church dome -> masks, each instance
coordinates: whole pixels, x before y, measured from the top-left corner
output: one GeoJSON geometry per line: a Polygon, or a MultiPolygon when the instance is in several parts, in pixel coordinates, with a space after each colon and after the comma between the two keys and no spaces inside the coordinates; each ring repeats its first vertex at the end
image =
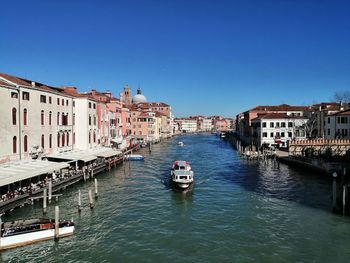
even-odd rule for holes
{"type": "Polygon", "coordinates": [[[132,102],[135,104],[146,102],[147,102],[147,100],[145,96],[143,95],[142,95],[140,87],[137,91],[137,94],[133,97],[132,102]]]}

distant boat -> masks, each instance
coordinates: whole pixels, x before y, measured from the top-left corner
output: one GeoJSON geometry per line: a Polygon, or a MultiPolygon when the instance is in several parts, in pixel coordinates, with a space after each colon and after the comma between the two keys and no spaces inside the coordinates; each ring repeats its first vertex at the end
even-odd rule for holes
{"type": "MultiPolygon", "coordinates": [[[[1,223],[0,251],[1,250],[27,245],[41,241],[53,239],[55,236],[55,219],[29,219],[25,220],[20,220],[9,222],[1,223]]],[[[59,222],[59,237],[63,237],[71,235],[74,233],[75,227],[73,222],[69,220],[63,220],[59,222]]]]}
{"type": "Polygon", "coordinates": [[[144,156],[136,154],[129,154],[131,155],[127,155],[126,158],[127,160],[131,161],[135,161],[144,160],[144,156]]]}
{"type": "Polygon", "coordinates": [[[225,139],[227,136],[226,132],[221,132],[220,134],[220,138],[223,139],[225,139]]]}
{"type": "Polygon", "coordinates": [[[174,162],[172,167],[171,172],[172,181],[178,186],[183,189],[187,188],[193,183],[194,179],[194,174],[189,163],[186,161],[181,161],[179,160],[174,162]]]}
{"type": "Polygon", "coordinates": [[[184,146],[184,143],[181,141],[179,141],[178,144],[178,146],[182,146],[180,147],[184,146]]]}

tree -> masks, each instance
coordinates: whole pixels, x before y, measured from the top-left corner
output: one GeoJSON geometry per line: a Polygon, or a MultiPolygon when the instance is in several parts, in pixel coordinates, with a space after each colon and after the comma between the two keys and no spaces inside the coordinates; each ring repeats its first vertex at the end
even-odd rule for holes
{"type": "Polygon", "coordinates": [[[340,103],[350,103],[350,91],[337,91],[336,93],[335,91],[334,98],[335,100],[340,103]]]}
{"type": "MultiPolygon", "coordinates": [[[[302,128],[304,131],[307,138],[312,138],[314,134],[314,132],[317,127],[317,117],[315,113],[313,112],[312,111],[310,116],[308,116],[308,119],[306,119],[302,120],[302,128]]],[[[317,131],[316,132],[317,134],[317,131]]]]}

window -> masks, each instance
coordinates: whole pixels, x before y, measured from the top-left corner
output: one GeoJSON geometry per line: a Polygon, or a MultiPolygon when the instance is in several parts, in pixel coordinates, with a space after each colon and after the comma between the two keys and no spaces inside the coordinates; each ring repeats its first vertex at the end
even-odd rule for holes
{"type": "Polygon", "coordinates": [[[73,107],[75,107],[75,101],[73,101],[73,107]]]}
{"type": "Polygon", "coordinates": [[[15,125],[16,125],[16,118],[17,112],[16,108],[13,108],[12,111],[12,124],[15,125]]]}
{"type": "Polygon", "coordinates": [[[274,127],[274,123],[272,121],[270,124],[270,128],[273,128],[274,127]]]}
{"type": "Polygon", "coordinates": [[[40,95],[40,102],[42,103],[46,103],[46,96],[44,95],[40,95]]]}
{"type": "Polygon", "coordinates": [[[24,109],[23,112],[23,124],[26,125],[27,125],[27,109],[24,109]]]}
{"type": "Polygon", "coordinates": [[[44,125],[44,112],[42,109],[41,114],[41,125],[44,125]]]}
{"type": "Polygon", "coordinates": [[[285,137],[285,133],[283,132],[281,132],[281,138],[284,138],[285,137]]]}
{"type": "Polygon", "coordinates": [[[327,129],[327,134],[330,135],[330,129],[327,129]]]}
{"type": "Polygon", "coordinates": [[[62,99],[62,106],[64,106],[64,99],[62,99]]]}
{"type": "Polygon", "coordinates": [[[27,152],[28,150],[28,138],[26,134],[24,137],[24,152],[27,152]]]}
{"type": "Polygon", "coordinates": [[[93,109],[96,109],[96,104],[94,102],[93,107],[93,109]]]}
{"type": "Polygon", "coordinates": [[[17,138],[15,135],[13,138],[13,152],[14,154],[17,153],[17,138]]]}
{"type": "Polygon", "coordinates": [[[72,123],[74,126],[75,124],[75,114],[73,114],[72,123]]]}
{"type": "Polygon", "coordinates": [[[57,98],[57,105],[60,105],[60,100],[61,99],[57,98]]]}
{"type": "Polygon", "coordinates": [[[66,106],[70,105],[69,104],[69,101],[67,99],[66,101],[66,106]]]}
{"type": "Polygon", "coordinates": [[[91,132],[89,132],[89,143],[91,143],[91,132]]]}
{"type": "Polygon", "coordinates": [[[73,144],[75,144],[75,133],[73,131],[73,144]]]}
{"type": "Polygon", "coordinates": [[[280,138],[280,132],[276,132],[276,138],[280,138]]]}
{"type": "Polygon", "coordinates": [[[96,116],[94,116],[94,125],[96,125],[96,116]]]}
{"type": "Polygon", "coordinates": [[[262,137],[266,138],[267,136],[267,132],[263,132],[262,137]]]}
{"type": "Polygon", "coordinates": [[[28,100],[29,102],[29,92],[22,92],[22,100],[28,100]]]}
{"type": "Polygon", "coordinates": [[[280,123],[278,122],[276,122],[276,128],[279,128],[280,127],[280,123]]]}
{"type": "Polygon", "coordinates": [[[60,135],[58,132],[57,137],[57,147],[60,147],[60,135]]]}
{"type": "Polygon", "coordinates": [[[18,99],[18,93],[16,92],[11,92],[11,98],[15,98],[18,99]]]}
{"type": "Polygon", "coordinates": [[[91,115],[89,115],[89,125],[91,125],[91,115]]]}
{"type": "Polygon", "coordinates": [[[266,122],[263,122],[262,125],[262,127],[266,127],[266,122]]]}
{"type": "MultiPolygon", "coordinates": [[[[52,123],[52,113],[50,110],[49,115],[49,125],[53,124],[52,123]]],[[[50,148],[51,148],[51,147],[50,146],[50,148]]]]}
{"type": "Polygon", "coordinates": [[[329,125],[330,123],[330,117],[327,117],[327,121],[329,125]]]}
{"type": "Polygon", "coordinates": [[[285,122],[281,122],[281,127],[284,128],[286,127],[286,123],[285,122]]]}
{"type": "Polygon", "coordinates": [[[89,102],[89,108],[91,108],[91,102],[89,102]]]}
{"type": "Polygon", "coordinates": [[[60,122],[59,121],[60,117],[60,113],[58,111],[57,116],[57,124],[58,126],[60,122]]]}
{"type": "Polygon", "coordinates": [[[337,118],[337,123],[340,123],[340,117],[337,118]]]}
{"type": "Polygon", "coordinates": [[[288,132],[288,137],[291,138],[292,138],[292,132],[288,132]]]}
{"type": "Polygon", "coordinates": [[[274,133],[272,131],[270,134],[271,139],[272,138],[274,137],[274,133]]]}
{"type": "Polygon", "coordinates": [[[42,149],[46,148],[43,146],[45,146],[44,143],[44,134],[42,134],[41,139],[41,145],[42,149]]]}
{"type": "Polygon", "coordinates": [[[63,133],[62,136],[62,147],[66,146],[65,145],[65,133],[63,133]]]}
{"type": "Polygon", "coordinates": [[[69,146],[69,133],[67,132],[66,136],[67,134],[67,146],[69,146]]]}
{"type": "Polygon", "coordinates": [[[288,122],[288,126],[289,128],[293,127],[293,123],[292,122],[288,122]]]}
{"type": "Polygon", "coordinates": [[[49,137],[49,147],[51,150],[52,146],[52,134],[50,134],[49,137]]]}
{"type": "Polygon", "coordinates": [[[49,104],[52,104],[52,98],[53,97],[49,96],[49,104]]]}
{"type": "Polygon", "coordinates": [[[93,136],[93,141],[95,144],[96,140],[96,133],[94,131],[93,136]]]}

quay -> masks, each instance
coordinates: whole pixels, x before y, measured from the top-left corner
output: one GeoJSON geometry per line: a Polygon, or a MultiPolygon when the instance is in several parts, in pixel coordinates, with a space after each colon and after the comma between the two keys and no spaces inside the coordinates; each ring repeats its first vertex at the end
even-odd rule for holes
{"type": "Polygon", "coordinates": [[[92,179],[98,174],[106,170],[111,170],[111,168],[125,161],[125,156],[140,149],[140,144],[135,144],[122,151],[106,147],[102,147],[91,149],[84,151],[72,151],[48,155],[45,160],[28,160],[12,162],[0,166],[0,214],[7,213],[18,207],[30,204],[33,204],[34,200],[41,198],[46,195],[47,189],[49,193],[56,193],[65,189],[71,185],[75,184],[83,180],[92,179]]]}

